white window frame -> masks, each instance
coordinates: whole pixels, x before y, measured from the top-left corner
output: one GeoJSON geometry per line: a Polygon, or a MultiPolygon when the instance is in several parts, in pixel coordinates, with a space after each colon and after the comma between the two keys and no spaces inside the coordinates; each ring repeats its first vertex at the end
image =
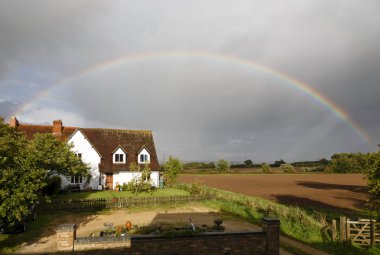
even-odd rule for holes
{"type": "Polygon", "coordinates": [[[73,184],[82,184],[84,183],[83,178],[84,180],[84,177],[79,175],[74,175],[70,176],[70,183],[73,184]]]}
{"type": "Polygon", "coordinates": [[[122,153],[115,153],[113,156],[113,163],[118,164],[122,164],[126,162],[126,154],[122,153]],[[116,159],[118,154],[119,158],[121,154],[122,157],[124,159],[121,161],[116,159]]]}

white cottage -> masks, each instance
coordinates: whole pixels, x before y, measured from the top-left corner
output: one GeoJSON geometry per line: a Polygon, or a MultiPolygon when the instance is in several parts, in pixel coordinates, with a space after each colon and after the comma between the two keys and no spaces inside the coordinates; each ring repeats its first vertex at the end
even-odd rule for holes
{"type": "MultiPolygon", "coordinates": [[[[63,142],[73,143],[73,150],[82,161],[89,164],[91,168],[91,178],[88,185],[93,189],[105,188],[106,189],[115,189],[116,185],[130,182],[134,178],[140,176],[142,172],[132,172],[129,168],[131,162],[136,163],[142,167],[147,163],[152,170],[151,177],[152,184],[157,187],[159,186],[159,166],[154,143],[152,132],[143,130],[127,130],[96,128],[89,128],[69,127],[63,126],[62,121],[58,120],[53,121],[53,125],[41,125],[21,124],[15,117],[11,117],[9,124],[17,129],[26,133],[28,139],[32,139],[35,133],[51,133],[63,142]]],[[[72,184],[79,184],[83,190],[86,179],[79,176],[73,176],[69,178],[62,177],[62,187],[72,184]]]]}

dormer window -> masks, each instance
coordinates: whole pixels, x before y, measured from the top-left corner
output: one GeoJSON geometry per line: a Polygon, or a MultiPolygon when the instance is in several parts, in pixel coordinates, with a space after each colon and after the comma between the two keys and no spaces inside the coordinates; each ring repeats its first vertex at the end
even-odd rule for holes
{"type": "Polygon", "coordinates": [[[143,164],[150,163],[150,154],[145,148],[143,149],[142,149],[138,155],[138,162],[139,164],[143,164]]]}
{"type": "Polygon", "coordinates": [[[146,154],[140,154],[140,162],[144,162],[142,163],[148,162],[148,155],[146,154]]]}
{"type": "Polygon", "coordinates": [[[123,163],[124,161],[124,154],[114,154],[115,158],[114,159],[115,163],[123,163]]]}
{"type": "Polygon", "coordinates": [[[126,162],[126,158],[127,156],[125,152],[120,145],[113,153],[113,163],[116,164],[125,164],[126,162]]]}

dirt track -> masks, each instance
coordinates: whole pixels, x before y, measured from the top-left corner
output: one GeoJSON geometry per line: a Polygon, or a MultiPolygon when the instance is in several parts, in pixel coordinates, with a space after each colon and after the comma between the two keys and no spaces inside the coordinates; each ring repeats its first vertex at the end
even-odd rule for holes
{"type": "Polygon", "coordinates": [[[327,208],[337,210],[349,210],[362,208],[365,205],[368,195],[365,188],[366,182],[361,174],[240,174],[210,175],[183,174],[179,178],[180,182],[192,183],[195,179],[200,184],[240,193],[257,196],[287,204],[309,206],[319,208],[327,208]]]}

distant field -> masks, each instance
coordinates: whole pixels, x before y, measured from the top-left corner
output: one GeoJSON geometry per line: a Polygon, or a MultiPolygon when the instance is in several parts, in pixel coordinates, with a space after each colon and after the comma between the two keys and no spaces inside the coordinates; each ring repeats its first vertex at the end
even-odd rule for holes
{"type": "MultiPolygon", "coordinates": [[[[255,168],[256,167],[252,167],[250,168],[231,168],[228,173],[235,174],[256,174],[263,173],[261,167],[255,168]]],[[[188,174],[206,174],[213,173],[217,174],[220,173],[216,170],[212,168],[205,168],[203,169],[185,169],[183,172],[183,173],[188,174]]],[[[271,172],[274,173],[282,173],[282,170],[278,167],[271,167],[271,172]]],[[[295,170],[298,171],[298,169],[296,166],[295,170]]]]}
{"type": "Polygon", "coordinates": [[[360,209],[364,207],[368,196],[365,188],[366,182],[363,178],[363,174],[317,174],[312,174],[226,174],[210,175],[182,174],[179,178],[179,182],[190,183],[195,181],[204,185],[244,194],[253,195],[276,201],[281,203],[319,208],[325,208],[337,210],[345,210],[360,209]]]}
{"type": "MultiPolygon", "coordinates": [[[[262,172],[261,168],[234,168],[230,170],[230,173],[262,173],[262,172]]],[[[204,169],[186,169],[183,171],[184,173],[195,174],[200,173],[198,174],[207,173],[218,173],[218,171],[212,168],[206,168],[204,169]]]]}

